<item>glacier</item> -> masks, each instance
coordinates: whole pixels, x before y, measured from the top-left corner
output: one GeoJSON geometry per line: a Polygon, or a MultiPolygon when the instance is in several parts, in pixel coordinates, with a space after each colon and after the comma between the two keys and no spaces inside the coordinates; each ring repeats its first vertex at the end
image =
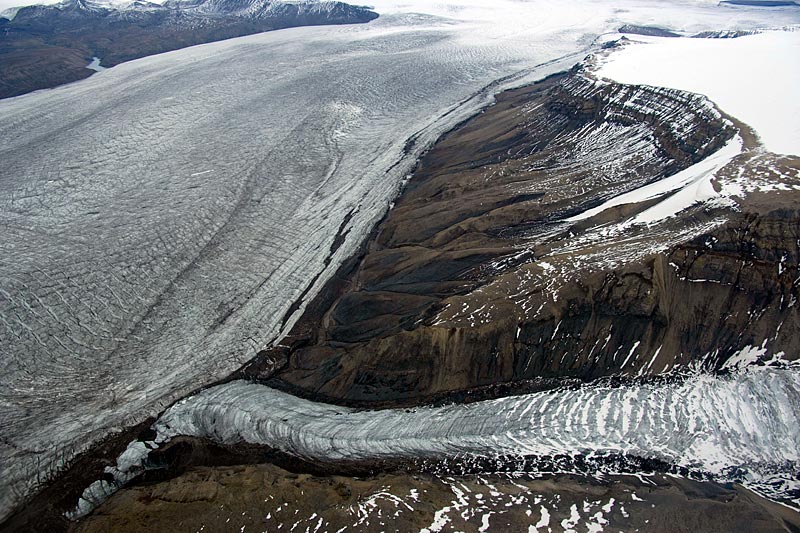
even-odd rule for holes
{"type": "MultiPolygon", "coordinates": [[[[472,403],[410,409],[362,410],[308,401],[257,383],[235,381],[207,389],[175,404],[153,425],[157,435],[148,443],[133,441],[109,472],[116,482],[98,481],[87,488],[72,517],[83,516],[130,479],[143,471],[149,451],[179,435],[206,438],[225,444],[248,443],[265,445],[311,461],[340,462],[396,458],[464,461],[489,459],[489,465],[530,458],[539,460],[567,455],[589,457],[588,464],[603,471],[602,459],[612,457],[654,459],[682,469],[682,474],[740,483],[768,497],[800,507],[800,483],[795,476],[800,463],[800,366],[772,366],[750,367],[721,378],[703,374],[686,375],[678,380],[615,386],[600,384],[528,394],[472,403]]],[[[612,460],[611,474],[621,464],[612,460]]]]}
{"type": "Polygon", "coordinates": [[[797,13],[724,8],[701,1],[554,2],[465,2],[375,2],[381,18],[367,25],[297,28],[192,47],[119,65],[77,83],[0,101],[0,225],[0,352],[5,370],[0,377],[0,520],[71,460],[104,436],[155,415],[196,388],[225,376],[286,333],[308,302],[389,207],[420,154],[451,127],[490,103],[494,93],[568,68],[592,49],[597,37],[627,23],[658,22],[688,31],[797,24],[797,13]]]}
{"type": "Polygon", "coordinates": [[[628,386],[594,385],[508,397],[472,403],[410,409],[358,410],[304,400],[260,384],[236,381],[208,389],[175,404],[155,423],[159,442],[178,435],[209,437],[223,443],[245,442],[265,444],[307,459],[335,461],[387,457],[455,456],[464,453],[480,455],[550,456],[561,454],[614,453],[651,458],[717,475],[730,468],[751,465],[798,465],[800,456],[800,368],[754,367],[723,378],[700,374],[673,382],[636,384],[628,386]]]}

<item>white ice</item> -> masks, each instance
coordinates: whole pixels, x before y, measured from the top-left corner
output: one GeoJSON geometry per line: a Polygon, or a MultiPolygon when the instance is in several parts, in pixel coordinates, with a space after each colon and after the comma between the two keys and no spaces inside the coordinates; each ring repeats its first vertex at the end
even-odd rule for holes
{"type": "Polygon", "coordinates": [[[665,38],[628,36],[637,42],[611,54],[598,70],[598,75],[623,83],[652,85],[675,88],[705,95],[727,113],[741,120],[755,129],[768,150],[782,154],[800,155],[800,99],[797,95],[800,84],[800,31],[770,31],[759,34],[730,39],[665,38]]]}
{"type": "Polygon", "coordinates": [[[88,69],[93,70],[97,72],[100,72],[106,70],[106,67],[101,66],[101,59],[97,57],[93,57],[91,62],[85,67],[88,69]]]}
{"type": "MultiPolygon", "coordinates": [[[[206,390],[173,406],[155,424],[160,443],[178,435],[206,437],[225,443],[247,442],[264,444],[312,460],[352,460],[394,457],[452,457],[470,454],[485,456],[528,456],[626,454],[646,458],[655,458],[727,480],[733,471],[754,487],[773,476],[795,472],[800,457],[800,368],[752,367],[724,378],[700,374],[677,383],[632,385],[623,387],[587,386],[578,389],[536,393],[463,405],[375,411],[360,411],[303,400],[259,384],[237,381],[206,390]]],[[[800,485],[797,481],[790,488],[797,491],[800,485]]]]}

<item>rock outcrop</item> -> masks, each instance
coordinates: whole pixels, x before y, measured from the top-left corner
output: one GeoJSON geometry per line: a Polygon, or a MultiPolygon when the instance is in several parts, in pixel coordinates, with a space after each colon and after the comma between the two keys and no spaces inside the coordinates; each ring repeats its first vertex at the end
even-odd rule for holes
{"type": "Polygon", "coordinates": [[[571,526],[577,530],[606,528],[660,532],[699,530],[708,532],[737,530],[782,531],[800,526],[796,513],[778,504],[766,501],[738,486],[726,487],[679,478],[652,476],[645,483],[633,477],[622,477],[601,481],[573,476],[550,476],[540,477],[492,475],[441,478],[427,474],[392,473],[355,478],[291,472],[269,464],[218,468],[197,468],[169,481],[139,486],[120,492],[92,516],[73,527],[77,532],[205,530],[299,530],[416,531],[442,524],[449,530],[477,531],[483,527],[507,531],[525,531],[536,526],[541,529],[571,526]]]}
{"type": "MultiPolygon", "coordinates": [[[[252,377],[268,377],[258,368],[284,366],[271,384],[296,393],[337,402],[374,405],[421,402],[465,393],[490,396],[551,386],[565,379],[650,376],[691,368],[717,371],[754,361],[796,357],[800,323],[796,307],[799,224],[796,189],[784,184],[782,193],[763,193],[769,200],[699,203],[652,224],[630,224],[632,218],[672,194],[612,207],[581,221],[569,218],[620,194],[666,178],[710,156],[732,139],[738,129],[701,96],[666,89],[605,83],[577,68],[572,73],[501,95],[495,105],[446,136],[424,157],[412,179],[346,278],[350,281],[334,301],[317,301],[282,347],[266,352],[245,372],[252,377]]],[[[724,170],[742,169],[739,175],[763,175],[767,168],[784,165],[788,173],[772,176],[773,181],[796,180],[797,160],[767,161],[742,154],[724,170]]]]}

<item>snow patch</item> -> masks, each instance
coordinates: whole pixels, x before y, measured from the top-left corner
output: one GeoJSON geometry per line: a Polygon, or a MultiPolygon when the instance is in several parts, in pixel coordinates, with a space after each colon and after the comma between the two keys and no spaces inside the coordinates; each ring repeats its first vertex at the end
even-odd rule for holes
{"type": "Polygon", "coordinates": [[[743,144],[741,137],[737,135],[716,152],[703,160],[669,177],[618,196],[594,208],[566,220],[574,222],[592,217],[612,207],[642,202],[662,197],[664,199],[626,222],[625,225],[638,224],[652,224],[673,216],[696,203],[720,198],[721,193],[716,191],[711,182],[717,171],[724,167],[737,155],[741,153],[743,144]]]}

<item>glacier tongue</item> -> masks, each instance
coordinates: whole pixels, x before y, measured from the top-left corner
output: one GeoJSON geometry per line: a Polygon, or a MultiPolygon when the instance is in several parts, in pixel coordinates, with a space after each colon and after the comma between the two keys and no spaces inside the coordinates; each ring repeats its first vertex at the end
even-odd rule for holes
{"type": "Polygon", "coordinates": [[[181,435],[209,437],[224,443],[248,442],[265,444],[307,458],[327,460],[360,459],[382,457],[418,457],[464,453],[484,455],[553,455],[563,453],[616,453],[655,458],[676,465],[718,474],[731,467],[761,464],[778,465],[800,461],[800,377],[800,369],[753,368],[725,378],[701,374],[676,383],[621,386],[585,386],[581,388],[529,394],[467,404],[454,404],[441,407],[363,411],[308,401],[259,384],[237,381],[211,388],[175,404],[155,423],[160,439],[181,435]]]}
{"type": "Polygon", "coordinates": [[[550,457],[563,454],[591,456],[618,455],[657,460],[720,480],[741,482],[773,499],[798,500],[800,485],[794,477],[800,461],[800,368],[751,367],[723,378],[700,373],[680,381],[615,387],[592,385],[570,390],[549,391],[474,403],[421,408],[365,411],[307,401],[259,384],[236,381],[205,390],[174,405],[155,424],[160,444],[178,435],[202,437],[229,444],[243,442],[262,444],[314,461],[340,461],[391,458],[444,458],[468,455],[487,457],[550,457]]]}
{"type": "Polygon", "coordinates": [[[739,482],[769,498],[800,507],[800,433],[800,366],[780,364],[775,367],[751,366],[722,378],[698,373],[677,381],[614,387],[595,385],[515,396],[473,403],[409,409],[361,410],[309,401],[253,382],[235,381],[210,388],[173,405],[155,422],[156,438],[146,444],[134,440],[118,459],[116,467],[107,469],[114,481],[99,480],[90,485],[69,517],[81,518],[144,470],[149,450],[180,436],[207,438],[223,444],[251,443],[265,445],[314,462],[360,461],[376,459],[499,460],[534,458],[540,466],[549,464],[548,457],[581,456],[590,459],[586,464],[603,471],[603,458],[609,458],[610,474],[621,468],[619,458],[643,459],[660,461],[696,476],[708,477],[719,482],[739,482]]]}

